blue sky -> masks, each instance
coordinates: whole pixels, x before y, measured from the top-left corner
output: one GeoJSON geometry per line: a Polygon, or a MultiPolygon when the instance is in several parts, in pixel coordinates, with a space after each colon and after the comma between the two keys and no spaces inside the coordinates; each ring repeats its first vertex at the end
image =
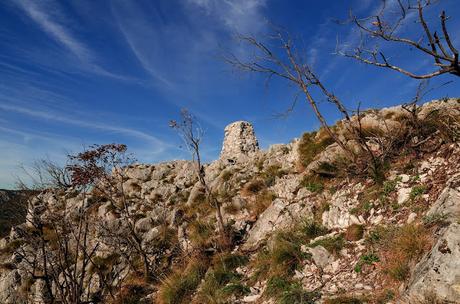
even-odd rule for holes
{"type": "MultiPolygon", "coordinates": [[[[12,188],[15,175],[21,175],[19,164],[29,165],[36,159],[48,158],[63,163],[67,153],[80,151],[85,144],[124,142],[141,162],[154,162],[188,157],[187,153],[179,148],[180,140],[168,126],[168,121],[177,117],[181,108],[186,107],[199,118],[206,132],[202,151],[207,161],[218,158],[225,125],[236,120],[247,120],[253,123],[261,146],[265,148],[274,143],[286,143],[306,131],[317,128],[318,124],[305,104],[300,102],[292,115],[285,119],[274,118],[274,114],[281,112],[289,106],[297,91],[283,81],[273,81],[267,89],[263,76],[237,73],[219,59],[223,49],[244,56],[248,50],[233,40],[235,32],[264,36],[269,30],[268,21],[282,26],[301,40],[306,57],[328,87],[351,107],[360,102],[366,107],[379,107],[398,104],[408,100],[414,95],[418,82],[390,71],[362,65],[334,54],[337,38],[343,46],[358,41],[359,35],[351,26],[338,25],[333,19],[345,19],[350,7],[363,16],[377,9],[381,1],[361,0],[288,1],[284,0],[169,0],[141,1],[109,0],[105,1],[77,0],[60,1],[4,0],[0,6],[0,188],[12,188]]],[[[393,46],[382,45],[397,61],[417,71],[430,71],[432,62],[409,50],[401,51],[393,46]]],[[[430,99],[446,96],[460,96],[459,82],[446,75],[431,82],[432,87],[453,79],[452,84],[434,91],[425,98],[430,99]]],[[[452,17],[449,24],[455,37],[454,44],[460,46],[460,21],[454,13],[460,10],[459,0],[442,0],[441,4],[452,17]]],[[[321,104],[331,122],[340,117],[326,105],[321,104]]],[[[436,6],[427,16],[429,22],[435,22],[441,6],[436,6]]],[[[410,25],[404,34],[411,36],[418,25],[410,25]]]]}

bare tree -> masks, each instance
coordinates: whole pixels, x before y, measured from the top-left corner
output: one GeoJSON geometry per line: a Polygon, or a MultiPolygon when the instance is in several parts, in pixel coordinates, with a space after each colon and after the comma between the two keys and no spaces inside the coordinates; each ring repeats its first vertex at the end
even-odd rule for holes
{"type": "Polygon", "coordinates": [[[274,76],[287,80],[297,86],[304,95],[307,102],[311,107],[322,126],[333,140],[352,158],[354,158],[354,153],[331,129],[319,108],[318,102],[313,95],[312,91],[316,89],[327,98],[330,103],[334,104],[338,111],[342,114],[346,121],[350,121],[350,114],[341,101],[331,92],[326,88],[313,71],[309,65],[305,62],[296,49],[291,38],[287,34],[277,30],[273,35],[269,36],[269,42],[276,44],[271,46],[253,37],[239,35],[238,39],[253,49],[254,55],[247,60],[242,60],[231,53],[225,57],[225,61],[238,69],[245,71],[262,73],[267,75],[269,80],[274,76]],[[281,52],[277,52],[276,49],[281,49],[281,52]]]}
{"type": "Polygon", "coordinates": [[[20,168],[23,172],[29,181],[27,181],[23,178],[17,177],[16,185],[18,189],[27,190],[63,189],[68,189],[71,185],[71,179],[68,171],[65,166],[61,166],[55,162],[48,159],[35,160],[29,168],[24,165],[20,165],[20,168]]]}
{"type": "Polygon", "coordinates": [[[444,113],[440,113],[436,108],[430,111],[421,118],[420,115],[421,108],[419,104],[427,94],[443,86],[450,84],[452,81],[444,83],[437,87],[429,87],[429,79],[424,79],[419,84],[417,88],[416,93],[410,101],[401,105],[402,109],[408,114],[407,126],[409,129],[408,134],[410,134],[410,146],[418,156],[421,146],[427,142],[435,136],[440,134],[445,139],[450,137],[457,138],[458,136],[458,119],[455,118],[458,111],[458,109],[453,109],[444,113]],[[436,131],[431,130],[435,126],[436,131]]]}
{"type": "Polygon", "coordinates": [[[55,201],[56,206],[50,206],[42,194],[33,199],[27,218],[27,226],[19,232],[22,245],[16,250],[16,254],[20,259],[32,281],[43,282],[44,290],[41,296],[46,303],[80,304],[87,303],[98,303],[90,289],[95,290],[93,285],[94,273],[88,271],[90,265],[100,243],[89,241],[90,228],[91,222],[87,210],[80,208],[73,214],[69,214],[64,207],[65,201],[55,201]]]}
{"type": "Polygon", "coordinates": [[[358,46],[352,47],[351,51],[344,51],[338,50],[339,54],[352,58],[364,63],[397,71],[407,76],[417,79],[426,79],[438,76],[444,74],[450,74],[456,76],[460,76],[459,54],[458,49],[454,46],[453,41],[446,24],[449,18],[445,11],[441,11],[438,29],[428,24],[425,18],[426,10],[438,2],[433,0],[398,0],[394,2],[397,8],[392,7],[390,1],[382,0],[382,4],[381,8],[376,15],[369,16],[365,18],[359,18],[351,12],[350,17],[351,22],[361,31],[361,41],[358,46]],[[424,74],[420,74],[412,71],[392,62],[392,58],[378,47],[376,43],[369,44],[370,41],[374,42],[379,41],[387,42],[402,45],[419,52],[420,54],[432,59],[436,68],[432,71],[424,74]],[[417,22],[420,26],[416,38],[403,37],[402,29],[412,14],[416,14],[417,22]]]}
{"type": "MultiPolygon", "coordinates": [[[[293,40],[288,34],[277,30],[274,34],[268,37],[267,43],[250,36],[237,36],[240,40],[248,46],[253,52],[249,58],[241,59],[232,54],[226,55],[225,59],[227,63],[240,70],[265,74],[268,81],[274,76],[285,80],[299,88],[307,103],[312,109],[322,126],[333,140],[340,146],[358,170],[362,172],[369,172],[377,182],[383,181],[383,164],[391,149],[393,139],[379,140],[376,135],[369,138],[367,133],[363,131],[361,120],[363,116],[358,107],[357,111],[348,110],[343,102],[327,88],[296,48],[293,40]],[[324,97],[328,102],[334,105],[338,112],[342,115],[345,128],[354,140],[352,145],[333,131],[327,122],[318,105],[324,97]],[[370,146],[370,139],[380,147],[378,152],[370,146]]],[[[288,111],[290,111],[297,101],[296,98],[288,111]]]]}
{"type": "Polygon", "coordinates": [[[171,120],[170,123],[170,127],[177,130],[186,147],[192,155],[192,160],[196,166],[196,173],[200,183],[204,190],[208,202],[215,208],[218,225],[221,236],[224,241],[228,240],[221,209],[221,204],[206,181],[205,174],[205,170],[201,160],[200,147],[204,132],[194,116],[186,109],[181,109],[181,121],[171,120]]]}
{"type": "MultiPolygon", "coordinates": [[[[239,35],[237,38],[251,48],[253,52],[252,56],[245,60],[239,58],[233,54],[227,54],[224,59],[228,63],[239,70],[260,73],[267,75],[267,80],[269,80],[274,76],[278,77],[296,85],[304,96],[307,103],[312,109],[322,126],[333,140],[347,153],[350,158],[354,159],[355,156],[352,150],[332,131],[319,107],[319,101],[314,96],[315,91],[326,97],[327,101],[333,104],[347,122],[351,122],[351,115],[339,98],[327,89],[316,74],[299,53],[289,35],[277,29],[274,34],[268,37],[268,42],[265,43],[251,36],[245,36],[239,35]]],[[[297,102],[296,98],[292,106],[297,102]]]]}
{"type": "Polygon", "coordinates": [[[149,281],[155,272],[155,265],[161,261],[167,246],[162,238],[167,232],[149,242],[145,242],[142,234],[136,230],[135,223],[139,216],[131,210],[132,199],[125,193],[124,184],[127,180],[126,167],[134,162],[133,158],[126,153],[127,146],[117,144],[95,145],[84,151],[75,155],[69,155],[69,164],[66,168],[70,178],[70,186],[78,192],[79,205],[69,207],[65,196],[58,190],[44,191],[30,202],[25,226],[17,230],[20,243],[15,253],[22,260],[21,264],[34,282],[39,281],[43,291],[41,295],[45,303],[96,303],[104,301],[108,297],[115,298],[128,274],[142,272],[145,282],[149,281]],[[103,221],[95,215],[93,206],[101,201],[110,203],[118,214],[119,225],[110,225],[110,221],[103,221]],[[124,260],[125,263],[115,262],[105,266],[105,258],[97,255],[102,244],[112,249],[116,261],[124,260]],[[142,263],[142,271],[139,271],[138,260],[142,263]]]}

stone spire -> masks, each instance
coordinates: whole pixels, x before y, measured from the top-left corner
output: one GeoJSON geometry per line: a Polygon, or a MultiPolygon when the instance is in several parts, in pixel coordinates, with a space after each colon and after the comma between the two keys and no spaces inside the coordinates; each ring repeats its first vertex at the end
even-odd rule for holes
{"type": "Polygon", "coordinates": [[[244,121],[239,121],[229,124],[225,129],[225,135],[222,150],[220,155],[220,159],[224,160],[228,160],[234,162],[242,157],[246,157],[258,151],[259,147],[257,139],[256,139],[253,127],[251,123],[244,121]]]}

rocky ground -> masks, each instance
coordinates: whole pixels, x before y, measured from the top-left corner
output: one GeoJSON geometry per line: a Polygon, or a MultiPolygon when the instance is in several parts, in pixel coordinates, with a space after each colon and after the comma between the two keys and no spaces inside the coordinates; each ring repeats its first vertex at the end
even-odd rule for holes
{"type": "MultiPolygon", "coordinates": [[[[123,190],[136,235],[141,238],[143,248],[165,248],[149,253],[150,264],[155,265],[155,280],[138,284],[142,289],[138,298],[125,296],[138,289],[130,289],[121,300],[125,288],[135,285],[129,265],[129,257],[123,259],[123,249],[106,236],[102,227],[109,227],[112,232],[126,228],[125,219],[112,200],[94,192],[86,195],[71,190],[42,193],[29,202],[29,213],[43,218],[51,210],[66,210],[65,215],[83,207],[91,210],[93,222],[98,222],[91,234],[92,242],[98,244],[96,256],[106,261],[108,271],[120,270],[111,284],[121,287],[120,293],[106,301],[112,303],[401,303],[460,303],[460,144],[455,140],[444,140],[439,132],[427,140],[419,154],[403,153],[387,164],[384,183],[378,185],[369,175],[313,174],[328,164],[328,172],[337,170],[344,153],[334,144],[326,145],[307,163],[303,163],[303,140],[296,140],[286,145],[274,145],[264,152],[259,149],[252,125],[246,122],[236,122],[225,128],[225,139],[220,159],[204,166],[207,182],[222,204],[223,217],[232,235],[231,248],[219,246],[214,209],[203,200],[203,189],[196,176],[194,164],[189,161],[174,161],[152,165],[136,164],[124,169],[123,190]],[[166,231],[171,234],[167,246],[159,245],[158,240],[166,231]],[[106,259],[118,250],[118,263],[111,263],[106,259]]],[[[30,267],[16,251],[26,245],[20,242],[28,222],[13,228],[8,236],[1,240],[0,303],[46,303],[42,284],[39,279],[30,277],[30,267]]],[[[363,121],[368,129],[389,131],[401,128],[400,107],[368,113],[363,121]]],[[[459,100],[453,99],[426,104],[419,113],[426,116],[434,109],[459,113],[459,100]]],[[[86,286],[89,294],[96,293],[97,288],[86,286]]],[[[100,283],[102,274],[96,273],[93,279],[100,283]]]]}

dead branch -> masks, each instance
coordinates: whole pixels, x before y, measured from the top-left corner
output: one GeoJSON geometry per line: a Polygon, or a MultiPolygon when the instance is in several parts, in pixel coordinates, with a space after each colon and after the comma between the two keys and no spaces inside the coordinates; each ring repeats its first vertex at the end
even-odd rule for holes
{"type": "Polygon", "coordinates": [[[398,0],[397,3],[399,17],[395,20],[388,16],[390,13],[390,8],[387,0],[383,0],[382,7],[376,15],[363,18],[359,18],[351,12],[349,23],[353,24],[360,30],[361,36],[361,42],[350,50],[341,50],[338,48],[336,52],[341,55],[357,60],[363,63],[393,70],[415,79],[427,79],[445,74],[449,74],[460,77],[459,52],[454,46],[446,24],[447,18],[445,11],[441,11],[439,24],[442,29],[442,34],[438,34],[434,27],[429,26],[425,18],[425,10],[434,5],[434,2],[429,0],[417,0],[414,6],[410,0],[398,0]],[[436,67],[434,70],[427,73],[421,74],[413,72],[408,69],[392,63],[388,56],[374,44],[369,47],[368,42],[369,40],[376,41],[380,41],[398,44],[417,50],[420,54],[432,58],[436,67]],[[409,13],[413,13],[417,14],[417,20],[421,27],[419,34],[423,37],[419,39],[408,38],[399,34],[401,27],[402,29],[409,13]]]}

